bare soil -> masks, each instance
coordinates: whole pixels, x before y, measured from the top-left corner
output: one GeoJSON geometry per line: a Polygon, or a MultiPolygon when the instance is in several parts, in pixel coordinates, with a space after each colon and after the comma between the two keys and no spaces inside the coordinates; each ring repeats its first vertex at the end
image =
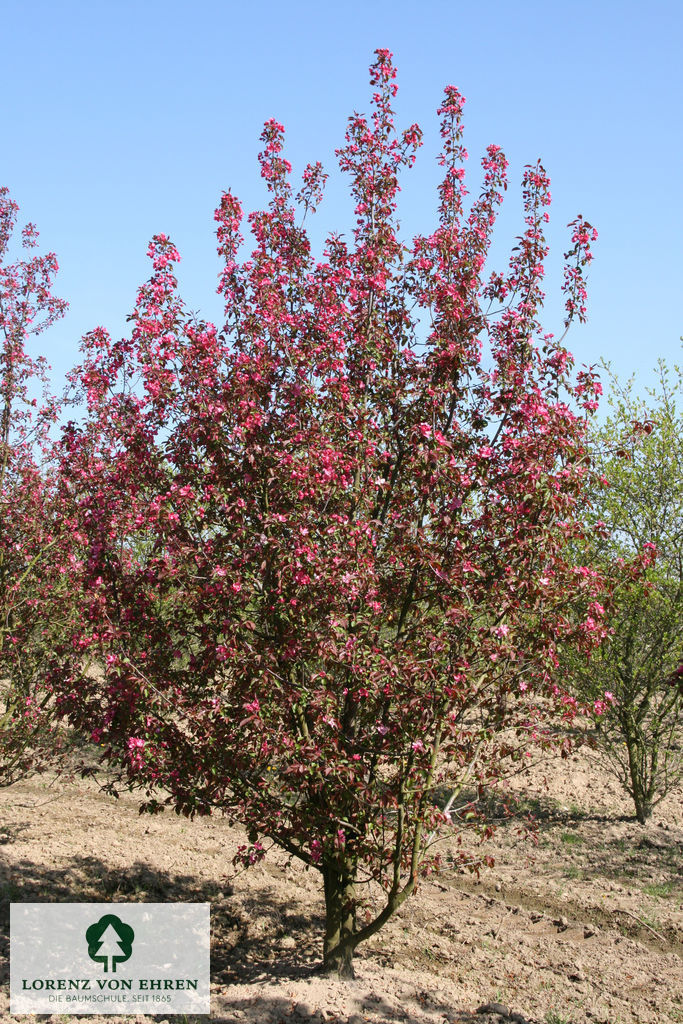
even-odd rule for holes
{"type": "MultiPolygon", "coordinates": [[[[245,835],[218,817],[190,822],[169,813],[156,817],[139,816],[136,796],[127,793],[117,800],[103,794],[91,780],[59,784],[44,777],[16,784],[0,793],[0,1022],[35,1020],[8,1015],[9,902],[30,901],[210,901],[212,908],[212,1021],[245,1024],[317,1023],[366,1024],[492,1024],[507,1020],[537,1024],[679,1024],[683,1021],[683,804],[681,791],[669,795],[645,827],[634,821],[629,800],[583,749],[568,761],[552,760],[519,778],[515,785],[526,810],[532,809],[540,820],[536,844],[522,839],[515,818],[503,823],[486,847],[497,863],[478,878],[447,864],[456,847],[444,843],[445,869],[427,880],[383,931],[357,951],[355,982],[344,983],[318,975],[324,910],[318,876],[274,849],[263,864],[237,874],[230,861],[245,835]]],[[[42,1016],[43,1021],[78,1021],[107,1024],[139,1018],[42,1016]]],[[[207,1018],[156,1016],[157,1022],[198,1022],[207,1018]]]]}

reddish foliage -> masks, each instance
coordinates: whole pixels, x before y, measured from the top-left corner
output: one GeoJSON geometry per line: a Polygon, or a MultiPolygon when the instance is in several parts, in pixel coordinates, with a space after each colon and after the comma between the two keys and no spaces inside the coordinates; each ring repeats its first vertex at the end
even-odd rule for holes
{"type": "MultiPolygon", "coordinates": [[[[357,216],[353,242],[333,234],[319,262],[296,215],[319,204],[325,177],[318,163],[305,171],[301,191],[294,198],[280,124],[267,122],[259,161],[271,202],[247,219],[256,243],[250,260],[240,263],[242,209],[232,193],[223,194],[216,216],[226,322],[222,332],[186,314],[172,269],[180,257],[166,235],[149,246],[154,275],[139,291],[130,337],[114,343],[101,327],[86,337],[79,377],[88,405],[85,423],[69,425],[64,444],[64,476],[78,499],[73,531],[86,539],[78,583],[85,603],[62,705],[149,794],[148,809],[158,809],[157,788],[185,815],[221,810],[250,830],[249,862],[261,857],[264,836],[323,872],[328,903],[327,963],[333,965],[390,915],[435,860],[427,841],[435,830],[455,825],[434,803],[436,787],[496,781],[504,760],[543,740],[553,705],[569,716],[574,707],[549,681],[559,644],[591,645],[603,632],[597,604],[578,625],[566,610],[579,593],[589,605],[604,583],[594,570],[569,564],[566,543],[582,533],[576,510],[586,489],[585,420],[597,403],[599,384],[590,370],[572,376],[572,357],[540,327],[549,181],[540,163],[524,172],[525,229],[505,271],[483,276],[496,215],[505,190],[507,161],[498,146],[486,150],[482,191],[466,213],[461,119],[464,99],[449,86],[440,109],[443,149],[438,226],[407,246],[397,238],[395,216],[399,172],[413,163],[422,134],[416,125],[397,135],[390,106],[396,89],[391,54],[381,49],[371,70],[373,114],[352,116],[338,162],[349,178],[357,216]],[[355,929],[356,879],[381,882],[388,905],[367,927],[355,929]],[[104,666],[103,679],[83,667],[104,666]]],[[[565,283],[567,319],[582,318],[592,227],[576,220],[565,283]]]]}
{"type": "Polygon", "coordinates": [[[7,785],[28,774],[55,763],[61,741],[53,719],[45,712],[51,696],[44,683],[51,636],[59,622],[59,580],[54,568],[60,536],[53,508],[54,479],[49,470],[49,428],[56,418],[56,405],[46,392],[46,360],[32,358],[26,347],[31,335],[40,334],[64,314],[66,303],[52,295],[52,283],[58,267],[54,253],[39,255],[32,252],[38,246],[38,231],[30,222],[22,231],[22,246],[30,255],[10,263],[9,252],[19,210],[5,187],[0,188],[0,426],[0,785],[7,785]],[[42,400],[34,393],[44,387],[42,400]]]}

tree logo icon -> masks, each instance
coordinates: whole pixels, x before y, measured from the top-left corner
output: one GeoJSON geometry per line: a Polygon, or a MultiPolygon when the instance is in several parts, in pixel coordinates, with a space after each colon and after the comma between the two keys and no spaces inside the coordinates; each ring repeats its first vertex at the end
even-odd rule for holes
{"type": "Polygon", "coordinates": [[[104,965],[104,971],[116,972],[116,965],[129,959],[132,953],[132,945],[135,937],[133,929],[114,915],[106,914],[97,922],[87,928],[85,935],[88,946],[88,954],[91,959],[104,965]]]}

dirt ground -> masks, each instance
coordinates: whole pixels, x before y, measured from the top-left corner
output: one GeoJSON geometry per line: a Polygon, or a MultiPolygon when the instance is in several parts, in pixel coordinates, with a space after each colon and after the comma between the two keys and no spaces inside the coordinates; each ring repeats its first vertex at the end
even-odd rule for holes
{"type": "MultiPolygon", "coordinates": [[[[520,839],[518,820],[503,824],[487,847],[497,862],[478,879],[451,866],[427,880],[382,932],[357,951],[355,982],[330,981],[314,972],[320,957],[323,909],[319,878],[275,850],[257,867],[237,875],[230,861],[244,834],[217,817],[190,822],[170,814],[139,817],[136,798],[126,793],[118,801],[102,794],[91,780],[58,785],[43,776],[0,792],[0,1021],[78,1021],[107,1024],[139,1018],[75,1016],[10,1017],[8,991],[9,903],[25,901],[209,901],[212,908],[212,1021],[228,1024],[321,1024],[395,1024],[492,1024],[507,1020],[537,1024],[681,1024],[683,1018],[683,794],[671,794],[645,827],[635,823],[627,797],[595,765],[588,750],[566,761],[552,759],[515,783],[525,806],[540,818],[537,844],[520,839]]],[[[156,1016],[158,1022],[191,1024],[206,1017],[156,1016]]]]}

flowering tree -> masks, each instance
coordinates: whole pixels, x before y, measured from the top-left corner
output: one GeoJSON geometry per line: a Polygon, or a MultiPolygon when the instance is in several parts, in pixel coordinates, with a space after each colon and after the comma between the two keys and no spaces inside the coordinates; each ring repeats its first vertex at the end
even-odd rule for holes
{"type": "Polygon", "coordinates": [[[44,712],[51,696],[44,682],[52,636],[64,611],[64,584],[60,594],[58,574],[54,572],[57,538],[51,501],[52,487],[46,462],[49,425],[55,420],[55,403],[44,393],[42,401],[34,393],[45,381],[46,360],[32,358],[26,348],[29,337],[42,332],[64,314],[66,303],[52,295],[52,283],[58,268],[55,256],[33,254],[39,236],[34,224],[27,224],[22,231],[22,245],[32,255],[10,264],[9,251],[19,209],[4,186],[0,191],[0,669],[0,785],[6,785],[53,762],[61,740],[51,717],[44,712]]]}
{"type": "Polygon", "coordinates": [[[683,779],[683,421],[680,402],[683,394],[683,375],[677,366],[673,374],[660,362],[658,389],[649,391],[649,398],[638,398],[633,392],[633,380],[623,385],[612,375],[611,414],[602,426],[591,432],[593,459],[598,472],[609,486],[594,492],[592,517],[603,526],[588,543],[588,558],[611,580],[616,604],[607,617],[608,632],[603,644],[588,657],[568,650],[562,657],[563,668],[570,674],[573,691],[583,700],[600,699],[605,688],[612,699],[610,713],[600,719],[596,737],[607,765],[633,799],[637,819],[644,824],[656,804],[683,779]],[[648,550],[650,555],[640,573],[623,571],[648,550]]]}
{"type": "MultiPolygon", "coordinates": [[[[73,533],[84,541],[79,568],[84,613],[71,647],[61,646],[62,708],[119,762],[132,785],[148,788],[145,810],[161,809],[164,790],[177,811],[191,816],[219,810],[248,828],[247,863],[262,857],[267,839],[322,873],[326,908],[324,968],[350,975],[354,948],[386,923],[436,861],[432,839],[455,824],[434,800],[437,788],[496,782],[504,763],[543,739],[553,706],[573,710],[548,675],[562,642],[588,647],[601,632],[601,610],[590,601],[602,580],[565,560],[565,544],[582,529],[573,512],[586,484],[584,425],[600,387],[589,371],[571,378],[571,355],[539,327],[549,183],[540,163],[523,172],[525,229],[505,271],[483,277],[492,230],[506,184],[506,159],[497,145],[483,156],[483,189],[466,213],[461,94],[448,86],[439,111],[443,144],[438,225],[408,246],[397,238],[395,215],[399,171],[413,163],[422,134],[415,124],[399,135],[393,125],[394,70],[388,50],[379,50],[371,72],[373,117],[352,116],[339,158],[355,203],[355,237],[330,236],[322,260],[315,261],[297,211],[314,212],[326,178],[319,163],[306,168],[300,192],[293,194],[281,124],[266,122],[259,162],[271,202],[248,219],[256,244],[250,260],[239,263],[241,204],[226,192],[216,212],[226,321],[222,332],[186,314],[172,273],[179,253],[163,234],[149,245],[154,274],[138,293],[130,337],[114,343],[101,327],[87,336],[78,377],[87,401],[87,417],[64,433],[63,475],[73,506],[73,533]],[[587,594],[587,616],[578,624],[565,616],[568,598],[587,594]],[[382,888],[383,901],[360,917],[365,881],[382,888]]],[[[573,225],[565,275],[567,322],[584,318],[584,274],[594,230],[580,218],[573,225]]]]}

